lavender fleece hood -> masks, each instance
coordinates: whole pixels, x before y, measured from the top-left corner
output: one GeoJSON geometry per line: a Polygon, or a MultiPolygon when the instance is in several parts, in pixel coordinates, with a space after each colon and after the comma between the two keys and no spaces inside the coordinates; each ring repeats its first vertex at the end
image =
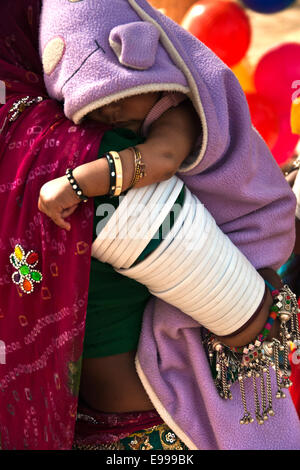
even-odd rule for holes
{"type": "MultiPolygon", "coordinates": [[[[292,250],[294,242],[294,228],[295,198],[263,140],[252,126],[245,96],[232,72],[206,47],[182,28],[153,8],[144,0],[43,0],[40,39],[40,51],[43,62],[45,82],[50,96],[64,103],[65,114],[76,123],[80,122],[88,112],[118,99],[137,94],[160,90],[178,91],[186,94],[192,101],[201,121],[201,146],[183,163],[178,175],[212,214],[220,228],[244,254],[256,268],[271,267],[276,269],[285,262],[292,250]]],[[[162,417],[190,449],[265,449],[300,449],[300,424],[290,396],[273,404],[277,415],[261,425],[240,426],[239,421],[243,412],[237,383],[233,387],[233,400],[227,401],[221,399],[216,391],[202,344],[200,325],[175,308],[159,299],[152,298],[145,311],[143,326],[136,361],[138,374],[149,396],[162,417]]],[[[254,393],[249,382],[246,391],[250,398],[254,393]]],[[[252,401],[249,397],[249,406],[253,412],[252,401]]]]}

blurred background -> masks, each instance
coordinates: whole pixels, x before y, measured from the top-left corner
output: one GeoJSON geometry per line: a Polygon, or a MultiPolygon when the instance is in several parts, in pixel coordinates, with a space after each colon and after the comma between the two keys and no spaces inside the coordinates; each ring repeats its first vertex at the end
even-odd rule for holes
{"type": "Polygon", "coordinates": [[[198,0],[148,0],[155,8],[159,8],[162,12],[181,25],[209,47],[232,69],[246,94],[253,123],[266,142],[279,165],[283,166],[300,152],[300,0],[198,0]]]}

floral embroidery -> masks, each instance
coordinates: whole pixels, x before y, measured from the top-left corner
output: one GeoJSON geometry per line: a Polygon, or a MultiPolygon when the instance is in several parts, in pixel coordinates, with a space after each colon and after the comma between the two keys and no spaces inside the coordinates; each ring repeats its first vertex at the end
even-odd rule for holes
{"type": "Polygon", "coordinates": [[[163,449],[166,450],[185,450],[187,449],[185,445],[180,440],[176,434],[170,430],[170,428],[165,424],[163,424],[159,426],[159,431],[161,444],[163,449]]]}
{"type": "Polygon", "coordinates": [[[147,434],[142,432],[139,434],[134,434],[134,437],[128,444],[131,450],[149,450],[153,449],[153,447],[150,443],[149,440],[149,436],[145,435],[147,434]]]}
{"type": "Polygon", "coordinates": [[[32,250],[31,250],[26,254],[24,250],[21,245],[17,244],[14,249],[14,252],[10,256],[10,262],[17,270],[12,275],[12,280],[15,284],[19,286],[24,293],[29,294],[33,292],[35,283],[39,283],[42,281],[43,277],[40,271],[34,269],[37,264],[39,260],[38,253],[32,250]]]}
{"type": "Polygon", "coordinates": [[[171,443],[169,444],[174,444],[172,443],[176,442],[176,435],[174,433],[170,432],[168,432],[167,434],[166,432],[165,438],[166,442],[171,443]]]}

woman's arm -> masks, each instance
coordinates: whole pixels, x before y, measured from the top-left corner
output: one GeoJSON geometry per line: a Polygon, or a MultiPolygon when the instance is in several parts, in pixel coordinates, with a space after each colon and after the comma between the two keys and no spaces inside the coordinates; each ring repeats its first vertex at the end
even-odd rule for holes
{"type": "MultiPolygon", "coordinates": [[[[293,169],[292,164],[295,160],[295,158],[294,157],[291,161],[290,166],[291,168],[289,172],[287,172],[286,177],[287,182],[290,184],[291,188],[293,188],[296,178],[300,169],[296,168],[293,169]]],[[[296,255],[300,255],[300,221],[296,216],[295,219],[295,224],[296,232],[295,245],[293,251],[296,255]]],[[[289,168],[286,169],[289,170],[289,168]]]]}
{"type": "MultiPolygon", "coordinates": [[[[255,312],[252,318],[247,324],[246,328],[239,332],[233,333],[229,336],[225,337],[219,337],[221,342],[230,347],[236,347],[246,345],[252,342],[264,328],[269,316],[269,310],[273,302],[269,288],[262,304],[259,308],[259,311],[255,312]]],[[[273,269],[266,268],[266,269],[257,270],[261,276],[277,289],[281,289],[283,285],[281,280],[277,273],[273,269]]],[[[270,331],[269,338],[278,337],[279,333],[279,323],[276,319],[270,331]]]]}
{"type": "MultiPolygon", "coordinates": [[[[136,186],[141,187],[170,178],[178,169],[185,158],[192,150],[199,132],[199,120],[190,102],[186,101],[177,107],[169,110],[165,113],[151,126],[146,143],[139,145],[146,168],[146,176],[140,180],[136,186]]],[[[73,172],[85,194],[90,197],[107,194],[109,190],[109,173],[106,159],[98,159],[90,163],[79,166],[73,172]]],[[[228,337],[219,338],[223,343],[229,346],[239,346],[250,343],[262,330],[269,316],[269,309],[272,304],[272,295],[268,292],[258,312],[253,315],[253,320],[248,322],[246,328],[228,337]]],[[[56,223],[64,228],[69,225],[64,219],[75,210],[79,202],[66,177],[46,183],[52,185],[56,181],[61,180],[62,189],[65,186],[65,193],[69,195],[72,205],[69,209],[65,209],[60,220],[56,219],[56,223]]],[[[123,190],[129,189],[132,179],[134,167],[133,156],[131,149],[119,152],[122,162],[123,170],[123,190]]],[[[279,277],[272,269],[260,270],[261,275],[279,289],[282,284],[279,277]]],[[[276,336],[278,328],[276,321],[270,333],[271,337],[276,336]]]]}

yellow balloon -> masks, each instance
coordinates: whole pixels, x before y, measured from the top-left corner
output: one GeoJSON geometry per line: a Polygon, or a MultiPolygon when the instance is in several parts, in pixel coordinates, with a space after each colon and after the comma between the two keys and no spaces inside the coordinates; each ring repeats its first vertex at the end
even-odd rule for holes
{"type": "Polygon", "coordinates": [[[298,98],[292,103],[291,116],[291,125],[292,133],[300,135],[300,96],[299,98],[298,98]]]}
{"type": "Polygon", "coordinates": [[[236,65],[231,69],[236,76],[242,88],[245,93],[252,93],[256,91],[255,88],[253,74],[254,70],[252,66],[249,64],[248,60],[244,58],[243,60],[236,65]]]}

